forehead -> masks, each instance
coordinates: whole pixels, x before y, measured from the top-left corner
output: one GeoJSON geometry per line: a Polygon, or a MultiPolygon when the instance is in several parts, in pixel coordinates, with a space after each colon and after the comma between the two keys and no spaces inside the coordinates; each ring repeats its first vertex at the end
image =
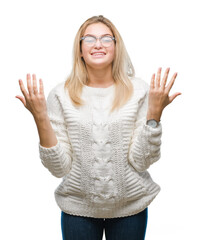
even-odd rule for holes
{"type": "Polygon", "coordinates": [[[98,36],[105,34],[108,34],[113,35],[110,29],[105,24],[101,23],[94,23],[96,24],[92,24],[87,27],[84,33],[85,34],[83,35],[90,34],[98,36]]]}

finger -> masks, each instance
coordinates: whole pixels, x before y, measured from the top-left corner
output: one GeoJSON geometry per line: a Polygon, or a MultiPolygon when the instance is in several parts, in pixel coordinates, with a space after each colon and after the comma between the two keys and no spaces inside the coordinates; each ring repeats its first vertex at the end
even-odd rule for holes
{"type": "Polygon", "coordinates": [[[179,92],[177,93],[176,93],[169,97],[169,101],[170,103],[179,95],[181,95],[181,93],[179,92]]]}
{"type": "Polygon", "coordinates": [[[21,96],[18,95],[14,97],[18,98],[21,102],[22,102],[25,107],[26,105],[26,103],[25,98],[24,98],[21,96]]]}
{"type": "Polygon", "coordinates": [[[18,95],[14,97],[18,98],[21,102],[22,102],[24,106],[26,106],[26,102],[24,97],[18,95]]]}
{"type": "Polygon", "coordinates": [[[151,80],[150,87],[153,88],[155,87],[155,82],[154,84],[155,80],[155,74],[153,74],[151,80]]]}
{"type": "Polygon", "coordinates": [[[28,93],[25,88],[22,80],[20,79],[19,78],[19,83],[21,91],[25,97],[26,98],[27,98],[29,94],[28,93]]]}
{"type": "Polygon", "coordinates": [[[36,76],[35,74],[32,74],[33,82],[33,91],[35,95],[38,93],[37,85],[36,76]]]}
{"type": "Polygon", "coordinates": [[[160,67],[158,70],[156,80],[156,87],[159,88],[160,86],[160,82],[161,72],[162,68],[160,67]]]}
{"type": "Polygon", "coordinates": [[[167,92],[169,93],[175,81],[177,74],[178,73],[174,73],[174,74],[171,80],[168,84],[166,88],[167,92]]]}
{"type": "Polygon", "coordinates": [[[39,79],[39,87],[40,91],[39,89],[40,94],[44,94],[44,88],[42,79],[39,79]]]}
{"type": "Polygon", "coordinates": [[[31,78],[30,74],[27,74],[27,88],[29,92],[30,97],[32,94],[33,96],[33,89],[31,83],[31,78]]]}
{"type": "Polygon", "coordinates": [[[167,68],[165,72],[164,76],[161,83],[161,86],[164,90],[167,80],[168,76],[170,69],[171,68],[167,68]]]}

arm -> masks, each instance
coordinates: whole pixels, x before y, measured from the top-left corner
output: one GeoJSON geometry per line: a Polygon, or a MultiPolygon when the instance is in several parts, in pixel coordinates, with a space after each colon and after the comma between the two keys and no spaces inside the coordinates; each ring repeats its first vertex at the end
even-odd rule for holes
{"type": "MultiPolygon", "coordinates": [[[[67,129],[63,115],[62,107],[61,106],[58,95],[54,89],[49,93],[47,100],[47,110],[50,122],[46,119],[46,124],[44,127],[44,122],[42,123],[40,128],[44,136],[44,130],[49,135],[53,136],[53,130],[57,140],[57,142],[55,141],[55,137],[51,137],[51,142],[56,143],[55,145],[50,147],[46,147],[47,143],[43,146],[42,138],[40,139],[39,146],[39,152],[42,163],[53,175],[60,178],[66,175],[70,171],[72,163],[72,150],[68,135],[67,129]]],[[[47,134],[45,138],[47,139],[47,134]]]]}
{"type": "Polygon", "coordinates": [[[61,106],[57,97],[54,90],[51,91],[46,102],[44,94],[44,89],[42,79],[39,80],[39,88],[38,90],[36,76],[35,74],[32,75],[33,81],[33,85],[31,82],[31,78],[30,74],[27,74],[27,86],[28,92],[25,88],[22,80],[19,78],[19,83],[21,91],[24,96],[17,95],[16,97],[23,103],[24,107],[30,111],[33,116],[37,126],[38,132],[40,139],[39,147],[40,155],[41,160],[45,167],[47,167],[52,174],[57,177],[61,177],[68,173],[71,167],[71,146],[68,138],[67,131],[62,112],[61,106]]]}
{"type": "Polygon", "coordinates": [[[153,128],[147,125],[146,124],[147,119],[148,97],[148,84],[147,86],[147,91],[145,95],[143,97],[140,102],[140,106],[137,115],[136,120],[129,150],[129,161],[132,166],[139,172],[142,172],[149,168],[149,166],[158,160],[159,160],[160,156],[160,147],[161,143],[162,127],[160,122],[157,128],[153,128]]]}
{"type": "Polygon", "coordinates": [[[167,80],[170,68],[167,68],[164,74],[162,81],[161,80],[161,68],[159,68],[157,73],[156,80],[155,78],[155,74],[152,75],[150,89],[142,101],[141,107],[139,109],[136,122],[132,139],[129,151],[129,161],[136,170],[140,172],[145,171],[149,166],[160,158],[161,133],[162,133],[161,125],[160,120],[162,113],[165,107],[169,105],[177,96],[181,94],[180,92],[175,93],[169,97],[169,93],[176,79],[177,73],[174,74],[171,79],[167,86],[166,85],[167,80]],[[148,119],[154,119],[159,122],[157,128],[153,128],[145,124],[148,119]]]}
{"type": "Polygon", "coordinates": [[[51,125],[50,120],[48,116],[48,115],[44,116],[42,118],[34,117],[38,132],[40,141],[40,145],[43,147],[48,148],[52,147],[56,145],[58,141],[54,131],[51,125]]]}

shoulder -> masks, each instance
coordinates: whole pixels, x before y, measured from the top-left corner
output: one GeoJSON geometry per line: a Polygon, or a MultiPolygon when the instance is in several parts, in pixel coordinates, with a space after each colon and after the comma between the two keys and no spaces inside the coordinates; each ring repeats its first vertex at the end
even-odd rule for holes
{"type": "Polygon", "coordinates": [[[50,91],[48,95],[48,99],[49,98],[57,96],[60,96],[64,94],[65,94],[65,90],[64,85],[65,85],[65,81],[64,81],[62,82],[61,82],[55,85],[50,91]]]}
{"type": "Polygon", "coordinates": [[[142,100],[143,99],[148,96],[150,86],[149,85],[146,81],[138,77],[130,77],[131,81],[133,85],[133,95],[134,99],[142,100]]]}
{"type": "Polygon", "coordinates": [[[149,89],[149,84],[145,81],[142,79],[138,77],[129,77],[133,85],[134,89],[134,91],[143,91],[147,92],[149,89]]]}
{"type": "Polygon", "coordinates": [[[65,81],[63,81],[59,83],[54,86],[50,91],[47,98],[47,103],[48,101],[51,105],[53,101],[58,102],[58,104],[62,105],[63,107],[65,104],[66,103],[71,103],[72,105],[71,100],[69,96],[68,90],[69,89],[65,88],[65,81]]]}
{"type": "Polygon", "coordinates": [[[53,111],[57,111],[55,110],[54,109],[63,108],[64,105],[66,101],[66,91],[64,87],[65,83],[65,81],[64,81],[62,82],[61,82],[55,85],[50,91],[47,98],[47,105],[49,109],[53,109],[53,110],[53,111]]]}

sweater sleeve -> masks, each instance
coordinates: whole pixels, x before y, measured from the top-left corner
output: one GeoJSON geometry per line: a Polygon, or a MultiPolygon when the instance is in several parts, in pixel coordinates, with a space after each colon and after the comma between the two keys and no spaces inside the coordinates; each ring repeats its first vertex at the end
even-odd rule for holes
{"type": "Polygon", "coordinates": [[[60,101],[60,99],[55,89],[52,89],[48,96],[47,101],[47,110],[50,121],[50,122],[55,133],[58,141],[56,145],[52,147],[48,148],[41,146],[39,141],[39,155],[42,163],[51,173],[53,175],[56,177],[60,178],[64,176],[70,171],[72,163],[72,151],[71,144],[69,138],[66,124],[64,119],[62,107],[60,101]]]}
{"type": "Polygon", "coordinates": [[[152,128],[151,126],[146,125],[147,118],[148,98],[149,87],[147,83],[146,85],[146,92],[142,98],[141,98],[139,107],[133,132],[129,149],[129,161],[132,166],[139,172],[142,172],[148,169],[150,165],[160,159],[160,149],[161,143],[162,127],[160,121],[159,124],[156,128],[152,128]]]}

